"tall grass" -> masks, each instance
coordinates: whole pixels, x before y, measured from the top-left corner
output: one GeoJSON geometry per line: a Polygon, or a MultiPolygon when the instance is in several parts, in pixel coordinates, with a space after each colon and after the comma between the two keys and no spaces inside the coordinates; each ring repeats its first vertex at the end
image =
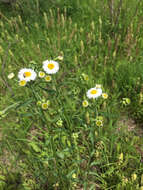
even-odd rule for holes
{"type": "Polygon", "coordinates": [[[0,33],[0,102],[0,139],[1,143],[0,156],[1,169],[0,176],[0,188],[6,190],[22,189],[27,190],[42,190],[59,189],[63,190],[76,189],[141,189],[143,185],[143,181],[142,148],[141,149],[142,139],[137,132],[131,131],[127,131],[127,128],[119,127],[118,120],[123,113],[127,115],[132,114],[137,121],[141,120],[142,113],[142,99],[141,101],[143,76],[142,67],[142,2],[131,0],[129,4],[127,1],[70,1],[20,1],[10,7],[6,5],[0,5],[1,10],[0,33]],[[17,75],[20,69],[25,68],[33,68],[37,73],[42,70],[42,63],[45,59],[58,61],[60,66],[59,72],[52,76],[52,80],[48,82],[38,77],[33,83],[29,83],[23,87],[19,86],[17,75]],[[108,99],[99,98],[91,100],[86,96],[86,92],[97,84],[101,84],[103,92],[108,93],[108,99]],[[41,104],[47,102],[47,99],[50,103],[47,110],[43,110],[41,104]],[[123,103],[123,98],[129,98],[132,102],[128,105],[123,103]],[[83,107],[83,100],[88,100],[89,106],[83,107]],[[11,79],[7,79],[10,73],[14,73],[15,77],[11,79]],[[99,116],[103,126],[99,126],[98,120],[99,116]],[[60,61],[59,55],[64,59],[60,61]]]}

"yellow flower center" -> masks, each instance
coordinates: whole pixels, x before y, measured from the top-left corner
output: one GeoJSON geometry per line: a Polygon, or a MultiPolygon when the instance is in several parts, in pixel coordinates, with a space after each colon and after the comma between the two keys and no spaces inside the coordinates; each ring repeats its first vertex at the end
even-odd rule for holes
{"type": "Polygon", "coordinates": [[[21,80],[19,83],[20,86],[25,86],[26,85],[26,81],[25,80],[21,80]]]}
{"type": "Polygon", "coordinates": [[[27,78],[25,77],[30,77],[31,76],[31,72],[27,71],[28,72],[24,72],[24,77],[27,78]]]}
{"type": "Polygon", "coordinates": [[[49,63],[47,66],[50,70],[54,69],[55,65],[53,63],[49,63]]]}
{"type": "Polygon", "coordinates": [[[97,94],[98,91],[94,89],[93,91],[92,89],[90,93],[93,95],[97,94]]]}

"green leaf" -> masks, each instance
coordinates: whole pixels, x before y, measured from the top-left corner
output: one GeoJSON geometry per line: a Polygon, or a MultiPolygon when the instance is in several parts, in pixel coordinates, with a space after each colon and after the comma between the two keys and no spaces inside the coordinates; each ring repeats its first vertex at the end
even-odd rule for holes
{"type": "Polygon", "coordinates": [[[57,152],[57,156],[62,159],[64,159],[65,156],[63,152],[57,152]]]}
{"type": "Polygon", "coordinates": [[[89,190],[95,190],[96,188],[96,184],[92,184],[89,190]]]}
{"type": "Polygon", "coordinates": [[[6,179],[5,176],[1,175],[0,175],[0,180],[6,181],[4,180],[6,179]]]}
{"type": "Polygon", "coordinates": [[[29,144],[33,149],[35,152],[41,152],[41,149],[33,142],[29,143],[29,144]]]}

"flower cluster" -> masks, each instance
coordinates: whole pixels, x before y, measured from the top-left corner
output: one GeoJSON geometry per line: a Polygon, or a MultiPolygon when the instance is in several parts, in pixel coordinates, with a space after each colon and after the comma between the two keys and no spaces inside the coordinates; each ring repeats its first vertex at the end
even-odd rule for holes
{"type": "MultiPolygon", "coordinates": [[[[39,71],[38,75],[40,79],[41,78],[45,78],[45,81],[50,82],[51,80],[51,76],[49,75],[45,75],[48,74],[56,74],[54,73],[58,72],[59,68],[59,63],[55,61],[51,60],[49,60],[51,61],[47,60],[43,62],[43,67],[44,73],[43,71],[39,71]]],[[[34,81],[36,79],[37,75],[35,71],[33,69],[29,68],[24,68],[20,70],[18,74],[19,81],[19,85],[22,86],[24,86],[28,83],[26,82],[34,81]]],[[[10,76],[9,76],[10,78],[12,77],[10,76]]]]}
{"type": "MultiPolygon", "coordinates": [[[[42,65],[43,71],[41,69],[38,73],[38,77],[40,78],[44,78],[46,82],[50,82],[52,78],[51,77],[51,76],[59,71],[59,63],[55,61],[51,60],[47,60],[43,61],[43,67],[42,65]]],[[[33,69],[29,68],[24,68],[20,70],[18,74],[19,81],[19,85],[21,86],[25,86],[27,83],[28,82],[36,80],[37,74],[33,69]]],[[[108,98],[108,94],[107,93],[103,93],[102,89],[100,84],[96,84],[95,87],[89,89],[86,93],[87,98],[92,99],[96,99],[101,96],[102,96],[103,99],[107,99],[108,98]]],[[[47,110],[49,106],[50,102],[45,100],[41,100],[43,101],[38,101],[37,104],[39,106],[44,110],[47,110]]],[[[101,126],[103,126],[103,117],[99,116],[96,119],[96,125],[100,127],[101,126]]],[[[84,101],[83,99],[82,106],[85,107],[85,108],[89,106],[89,104],[87,100],[85,99],[84,101]]],[[[56,124],[59,126],[62,126],[63,122],[61,119],[59,119],[56,124]]],[[[88,75],[84,74],[82,74],[83,78],[87,81],[89,80],[88,75]]],[[[12,73],[9,77],[10,78],[14,77],[13,76],[12,73]]],[[[58,57],[57,59],[62,60],[60,56],[60,59],[58,57]]]]}
{"type": "MultiPolygon", "coordinates": [[[[103,93],[102,90],[101,86],[100,84],[96,84],[95,87],[92,88],[87,91],[86,94],[87,98],[92,99],[96,99],[101,96],[102,96],[103,99],[107,99],[108,98],[108,94],[107,93],[103,93]]],[[[96,116],[95,123],[96,121],[96,126],[101,127],[103,126],[103,118],[102,116],[98,116],[97,118],[96,116]]],[[[83,100],[82,105],[84,107],[88,107],[89,105],[88,101],[87,100],[83,100]]],[[[89,113],[87,112],[88,113],[88,117],[87,116],[86,114],[86,118],[87,118],[89,118],[89,113]]]]}
{"type": "Polygon", "coordinates": [[[106,99],[108,98],[108,94],[107,93],[103,93],[101,87],[102,86],[98,84],[93,88],[89,89],[86,94],[89,99],[93,98],[94,99],[100,97],[98,96],[102,96],[105,100],[106,99]]]}
{"type": "Polygon", "coordinates": [[[102,127],[103,125],[103,117],[101,116],[97,116],[96,119],[96,124],[98,127],[102,127]]]}
{"type": "Polygon", "coordinates": [[[27,82],[32,81],[36,79],[37,75],[35,71],[29,68],[24,68],[20,70],[18,74],[18,77],[20,81],[19,82],[20,87],[21,86],[25,86],[27,82]]]}

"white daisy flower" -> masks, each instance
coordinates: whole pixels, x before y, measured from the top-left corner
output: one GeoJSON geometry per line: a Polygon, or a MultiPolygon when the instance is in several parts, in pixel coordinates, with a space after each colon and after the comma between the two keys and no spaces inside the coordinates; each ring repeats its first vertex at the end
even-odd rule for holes
{"type": "Polygon", "coordinates": [[[24,68],[20,70],[18,74],[18,78],[21,80],[19,81],[24,80],[27,82],[33,80],[35,80],[37,75],[35,71],[31,69],[25,68],[24,68]]]}
{"type": "Polygon", "coordinates": [[[99,120],[97,120],[96,123],[97,126],[99,127],[103,126],[103,121],[99,120]]]}
{"type": "Polygon", "coordinates": [[[108,94],[106,93],[102,93],[102,95],[103,99],[107,99],[108,98],[108,94]]]}
{"type": "Polygon", "coordinates": [[[44,78],[45,77],[45,73],[41,71],[38,73],[39,78],[44,78]]]}
{"type": "Polygon", "coordinates": [[[47,75],[45,78],[45,80],[46,82],[50,82],[52,79],[50,75],[47,75]]]}
{"type": "Polygon", "coordinates": [[[82,103],[83,107],[88,107],[88,105],[89,105],[87,100],[84,100],[82,103]]]}
{"type": "Polygon", "coordinates": [[[43,62],[43,67],[44,71],[48,74],[56,74],[54,73],[58,72],[59,68],[59,63],[55,61],[51,60],[49,61],[47,60],[43,62]]]}
{"type": "Polygon", "coordinates": [[[97,97],[101,96],[102,92],[102,90],[103,89],[99,88],[94,87],[94,88],[89,89],[86,94],[89,99],[93,98],[97,98],[97,97]]]}
{"type": "Polygon", "coordinates": [[[46,101],[45,103],[41,103],[43,104],[41,105],[43,110],[49,109],[48,108],[49,105],[46,101]]]}

